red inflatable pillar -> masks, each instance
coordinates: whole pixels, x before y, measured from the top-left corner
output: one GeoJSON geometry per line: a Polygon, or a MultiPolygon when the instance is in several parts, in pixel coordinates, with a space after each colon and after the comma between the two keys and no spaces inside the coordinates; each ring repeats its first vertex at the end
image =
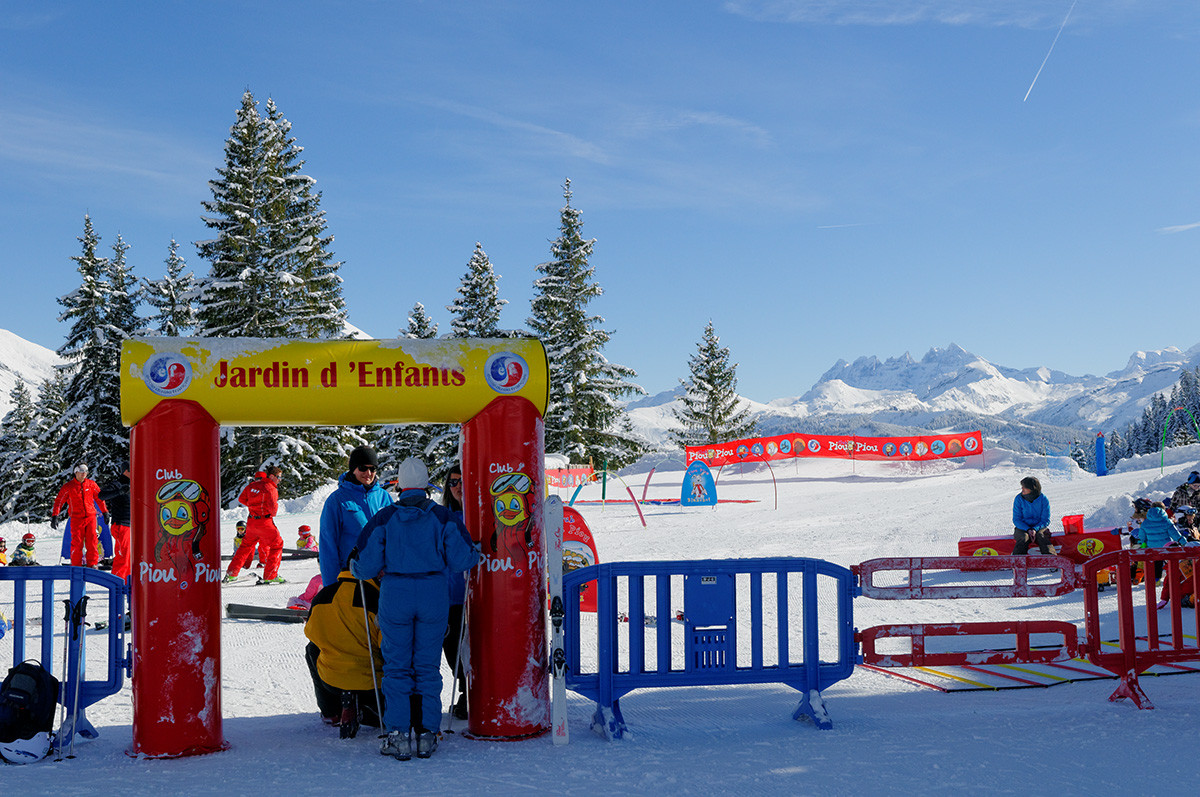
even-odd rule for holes
{"type": "Polygon", "coordinates": [[[541,417],[532,402],[517,396],[500,396],[463,427],[464,512],[468,528],[482,549],[483,561],[470,575],[469,631],[471,676],[469,687],[469,734],[479,738],[514,739],[542,734],[549,729],[549,700],[546,667],[547,590],[542,510],[545,491],[543,427],[541,417]]]}
{"type": "Polygon", "coordinates": [[[131,755],[172,758],[225,750],[220,703],[220,583],[221,575],[219,519],[220,477],[217,422],[195,401],[165,399],[132,428],[131,436],[132,528],[133,712],[131,755]]]}

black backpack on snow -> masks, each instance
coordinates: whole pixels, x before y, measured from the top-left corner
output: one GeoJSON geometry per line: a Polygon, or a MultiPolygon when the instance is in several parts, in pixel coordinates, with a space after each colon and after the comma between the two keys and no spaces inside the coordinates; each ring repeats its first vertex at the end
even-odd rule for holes
{"type": "Polygon", "coordinates": [[[0,687],[0,743],[7,743],[22,739],[30,739],[38,732],[52,732],[59,693],[59,681],[37,661],[27,660],[12,667],[0,687]]]}

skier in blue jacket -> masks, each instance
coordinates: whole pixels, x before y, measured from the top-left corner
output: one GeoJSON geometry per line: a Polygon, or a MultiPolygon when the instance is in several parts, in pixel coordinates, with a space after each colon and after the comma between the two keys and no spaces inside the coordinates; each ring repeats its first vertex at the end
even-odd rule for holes
{"type": "Polygon", "coordinates": [[[1049,501],[1042,493],[1039,479],[1029,476],[1020,481],[1021,491],[1014,499],[1013,507],[1014,543],[1013,555],[1026,555],[1031,542],[1036,542],[1042,554],[1051,554],[1050,545],[1051,536],[1049,531],[1050,515],[1049,501]]]}
{"type": "Polygon", "coordinates": [[[357,579],[381,577],[379,617],[384,661],[383,691],[386,699],[384,721],[389,731],[380,753],[407,761],[414,751],[419,758],[428,758],[436,749],[441,716],[441,645],[446,631],[449,607],[448,571],[465,571],[475,566],[481,557],[461,521],[427,497],[428,470],[422,461],[411,457],[400,464],[398,477],[399,501],[377,513],[364,527],[356,554],[351,559],[350,570],[357,579]],[[421,695],[421,718],[411,717],[410,695],[421,695]]]}
{"type": "Polygon", "coordinates": [[[391,495],[378,483],[378,458],[373,448],[365,445],[354,448],[350,455],[347,472],[339,477],[338,487],[325,501],[319,523],[318,561],[323,585],[337,584],[338,574],[344,569],[348,558],[366,524],[375,513],[392,503],[391,495]]]}

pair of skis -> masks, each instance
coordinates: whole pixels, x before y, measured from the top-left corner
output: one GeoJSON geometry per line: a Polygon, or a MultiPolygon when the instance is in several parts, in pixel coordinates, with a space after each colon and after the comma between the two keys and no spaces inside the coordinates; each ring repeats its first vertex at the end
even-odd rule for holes
{"type": "Polygon", "coordinates": [[[551,677],[551,709],[552,739],[554,745],[566,745],[570,739],[567,720],[565,674],[567,669],[564,642],[565,603],[563,597],[563,507],[561,498],[552,495],[546,499],[544,514],[544,527],[547,540],[550,602],[551,640],[549,665],[551,677]]]}

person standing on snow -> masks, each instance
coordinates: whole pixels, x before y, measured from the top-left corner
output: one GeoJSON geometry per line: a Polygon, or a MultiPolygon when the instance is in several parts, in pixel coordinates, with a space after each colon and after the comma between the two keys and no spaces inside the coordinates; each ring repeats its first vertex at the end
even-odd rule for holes
{"type": "Polygon", "coordinates": [[[101,512],[107,513],[107,507],[99,498],[100,489],[96,482],[88,478],[88,465],[81,463],[74,467],[73,478],[61,487],[53,504],[50,524],[52,529],[57,529],[59,515],[63,508],[67,509],[71,526],[71,565],[78,566],[85,564],[84,550],[86,546],[86,565],[94,569],[100,561],[100,542],[97,532],[97,501],[101,512]]]}
{"type": "Polygon", "coordinates": [[[1042,494],[1040,482],[1037,477],[1024,477],[1020,482],[1021,492],[1015,497],[1013,505],[1014,544],[1013,555],[1026,555],[1031,543],[1037,543],[1041,554],[1050,554],[1050,508],[1048,499],[1042,494]]]}
{"type": "Polygon", "coordinates": [[[99,493],[99,498],[104,501],[110,513],[110,531],[113,539],[114,557],[111,572],[126,580],[130,574],[130,526],[131,522],[130,499],[130,471],[128,463],[122,463],[122,474],[115,480],[107,484],[99,493]]]}
{"type": "Polygon", "coordinates": [[[1184,507],[1200,508],[1200,472],[1192,471],[1185,482],[1178,487],[1172,495],[1169,504],[1174,512],[1184,507]]]}
{"type": "Polygon", "coordinates": [[[263,471],[256,474],[257,478],[244,488],[238,498],[239,502],[248,507],[249,513],[246,534],[222,580],[226,583],[234,581],[252,554],[256,544],[259,548],[260,557],[264,562],[264,572],[259,584],[279,584],[286,583],[278,574],[282,555],[283,539],[274,522],[274,517],[278,510],[278,484],[281,478],[282,468],[277,466],[267,466],[263,471]]]}
{"type": "Polygon", "coordinates": [[[362,530],[359,551],[350,560],[351,573],[360,580],[381,577],[379,615],[384,663],[385,727],[390,730],[381,748],[381,754],[408,761],[414,751],[419,758],[427,758],[436,750],[441,716],[440,651],[446,630],[449,605],[447,571],[465,571],[477,565],[480,555],[462,524],[443,507],[429,500],[425,491],[429,477],[425,463],[411,457],[399,465],[398,484],[401,494],[397,502],[379,511],[362,530]],[[421,717],[412,717],[410,695],[421,695],[421,717]]]}
{"type": "Polygon", "coordinates": [[[348,558],[365,526],[374,514],[392,503],[391,495],[378,483],[378,461],[375,449],[364,444],[352,450],[349,456],[348,470],[339,477],[337,489],[325,500],[319,522],[318,562],[323,584],[336,584],[339,572],[345,569],[348,558]]]}
{"type": "MultiPolygon", "coordinates": [[[[446,661],[458,682],[457,692],[459,696],[451,710],[453,718],[463,720],[467,719],[466,681],[464,668],[458,657],[463,628],[466,582],[465,573],[460,571],[448,571],[449,597],[449,611],[447,628],[442,647],[446,661]]],[[[460,523],[464,521],[462,498],[462,467],[455,461],[448,471],[442,498],[442,503],[460,523]]]]}

